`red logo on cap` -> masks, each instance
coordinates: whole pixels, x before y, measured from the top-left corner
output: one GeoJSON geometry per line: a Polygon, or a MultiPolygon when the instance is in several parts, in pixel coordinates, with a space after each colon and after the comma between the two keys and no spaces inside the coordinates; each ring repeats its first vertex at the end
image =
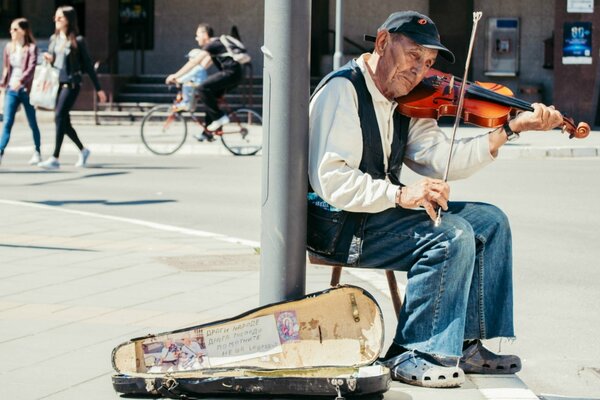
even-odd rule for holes
{"type": "Polygon", "coordinates": [[[422,18],[418,20],[418,23],[422,25],[425,25],[427,22],[427,20],[423,18],[422,18]]]}

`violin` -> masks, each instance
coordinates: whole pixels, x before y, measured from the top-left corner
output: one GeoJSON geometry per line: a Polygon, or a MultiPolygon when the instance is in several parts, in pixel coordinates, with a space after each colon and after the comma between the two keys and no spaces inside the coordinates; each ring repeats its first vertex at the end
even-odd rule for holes
{"type": "MultiPolygon", "coordinates": [[[[456,116],[462,83],[462,79],[432,68],[428,72],[424,79],[408,94],[397,99],[399,112],[404,115],[417,118],[433,118],[438,119],[443,116],[456,116]]],[[[502,85],[494,83],[472,82],[467,81],[463,107],[460,116],[464,122],[473,124],[482,127],[497,128],[507,122],[511,114],[521,111],[534,111],[531,103],[514,97],[510,89],[502,85]]],[[[582,121],[577,126],[572,118],[563,116],[563,132],[568,132],[570,138],[584,138],[588,136],[590,131],[590,125],[582,121]]]]}

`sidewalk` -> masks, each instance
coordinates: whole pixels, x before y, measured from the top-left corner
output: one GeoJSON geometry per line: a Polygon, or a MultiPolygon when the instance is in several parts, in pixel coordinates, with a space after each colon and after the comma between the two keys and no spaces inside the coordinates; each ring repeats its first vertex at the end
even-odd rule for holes
{"type": "MultiPolygon", "coordinates": [[[[522,134],[521,138],[502,147],[499,154],[500,159],[528,158],[535,159],[550,157],[600,157],[600,131],[592,131],[586,139],[569,139],[567,134],[563,134],[557,130],[549,132],[529,132],[522,134]]],[[[75,128],[85,146],[89,147],[94,154],[150,154],[140,140],[140,121],[131,123],[126,122],[121,125],[105,125],[81,124],[75,123],[75,128]]],[[[7,154],[14,153],[32,153],[32,140],[29,128],[24,120],[24,115],[20,112],[20,117],[14,125],[9,145],[6,150],[7,154]]],[[[194,124],[188,124],[188,137],[186,143],[176,154],[205,154],[222,155],[230,153],[217,141],[210,143],[200,143],[193,138],[193,134],[200,133],[194,124]]],[[[54,142],[54,125],[52,121],[52,114],[47,112],[40,112],[39,124],[42,135],[42,153],[44,157],[52,153],[54,142]]],[[[489,131],[489,129],[467,126],[461,126],[457,133],[457,138],[483,134],[489,131]]],[[[70,140],[66,137],[62,152],[73,153],[77,150],[70,140]]],[[[446,132],[451,133],[451,127],[443,127],[446,132]]]]}
{"type": "MultiPolygon", "coordinates": [[[[259,258],[255,243],[210,233],[135,220],[28,203],[0,200],[4,232],[0,247],[4,269],[0,269],[0,352],[5,360],[0,367],[2,399],[119,399],[112,389],[110,355],[114,346],[131,338],[230,317],[258,306],[259,258]]],[[[385,399],[441,400],[512,399],[538,399],[517,376],[493,377],[470,377],[462,388],[453,390],[432,390],[394,383],[385,399]]],[[[394,319],[391,303],[383,293],[364,280],[344,272],[342,282],[362,286],[375,295],[387,320],[394,319]]],[[[309,266],[307,272],[307,293],[328,288],[330,268],[309,266]]],[[[387,324],[387,347],[394,325],[387,324]]]]}
{"type": "MultiPolygon", "coordinates": [[[[110,355],[114,346],[131,338],[230,317],[257,306],[259,294],[259,257],[256,251],[257,243],[211,233],[144,221],[0,199],[0,219],[3,223],[0,253],[0,352],[5,360],[0,367],[1,397],[8,400],[53,399],[120,399],[112,389],[110,355]]],[[[470,377],[460,389],[450,390],[425,389],[394,383],[384,398],[423,400],[538,399],[517,376],[495,377],[470,377]]],[[[587,140],[570,140],[557,132],[525,134],[519,142],[505,146],[500,157],[600,157],[600,132],[593,132],[587,140]]],[[[96,154],[146,154],[139,138],[139,124],[115,126],[75,125],[84,142],[96,154]]],[[[367,271],[344,271],[341,282],[363,287],[374,295],[381,306],[386,320],[386,347],[393,335],[395,317],[384,286],[379,286],[367,271]]],[[[26,124],[16,123],[6,155],[32,152],[30,132],[26,124]]],[[[320,291],[328,287],[330,268],[308,265],[306,292],[320,291]]],[[[180,154],[228,154],[219,143],[198,143],[190,138],[180,154]]],[[[44,156],[50,155],[53,144],[53,123],[41,123],[44,156]]],[[[461,134],[475,134],[485,131],[477,128],[461,129],[461,134]]],[[[64,152],[74,153],[76,149],[67,138],[64,152]]]]}

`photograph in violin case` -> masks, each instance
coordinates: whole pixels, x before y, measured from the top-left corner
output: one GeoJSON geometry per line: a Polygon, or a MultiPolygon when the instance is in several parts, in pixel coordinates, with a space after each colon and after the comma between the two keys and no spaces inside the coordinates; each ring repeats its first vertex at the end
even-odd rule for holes
{"type": "Polygon", "coordinates": [[[239,394],[293,396],[358,396],[382,393],[388,390],[390,383],[389,369],[374,363],[379,356],[384,343],[384,329],[382,313],[374,298],[363,289],[353,286],[340,286],[294,300],[282,302],[253,309],[235,317],[186,328],[133,339],[116,347],[112,353],[112,364],[117,373],[112,377],[113,387],[117,392],[129,395],[146,395],[174,397],[214,394],[239,394]]]}

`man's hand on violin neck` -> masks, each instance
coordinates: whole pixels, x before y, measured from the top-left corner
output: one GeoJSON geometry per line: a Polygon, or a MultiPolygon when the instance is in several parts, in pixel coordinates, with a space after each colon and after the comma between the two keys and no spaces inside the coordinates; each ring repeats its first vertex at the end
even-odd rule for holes
{"type": "Polygon", "coordinates": [[[525,111],[518,114],[517,117],[510,121],[509,124],[511,128],[514,132],[519,132],[535,130],[536,131],[546,131],[562,125],[563,123],[563,117],[561,113],[554,108],[554,106],[549,106],[539,103],[533,103],[532,106],[535,110],[531,111],[525,111]]]}
{"type": "Polygon", "coordinates": [[[435,221],[437,217],[436,211],[438,207],[442,207],[443,210],[447,210],[450,191],[449,185],[445,181],[438,179],[426,178],[418,182],[404,187],[403,186],[400,193],[398,205],[403,208],[412,208],[423,207],[432,220],[435,221]]]}

